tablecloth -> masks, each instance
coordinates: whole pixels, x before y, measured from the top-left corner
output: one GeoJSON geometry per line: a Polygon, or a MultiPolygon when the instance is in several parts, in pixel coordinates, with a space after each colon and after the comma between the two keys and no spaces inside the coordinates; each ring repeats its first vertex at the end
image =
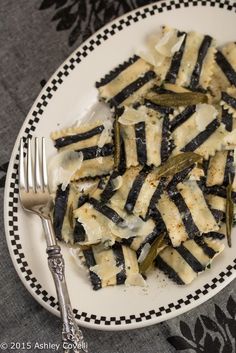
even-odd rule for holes
{"type": "MultiPolygon", "coordinates": [[[[48,312],[37,303],[27,291],[19,279],[13,266],[7,248],[4,231],[3,209],[4,187],[8,163],[15,140],[21,126],[30,108],[42,87],[57,68],[82,41],[108,21],[132,9],[153,2],[142,0],[1,0],[0,5],[0,95],[1,99],[0,120],[0,193],[1,203],[0,282],[0,351],[11,352],[47,352],[62,351],[60,344],[61,321],[48,312]]],[[[89,345],[89,353],[130,353],[135,351],[139,353],[173,353],[177,351],[189,352],[222,353],[229,353],[236,352],[236,281],[233,282],[211,299],[198,307],[186,313],[168,321],[145,328],[119,332],[107,332],[83,328],[85,338],[89,345]]]]}

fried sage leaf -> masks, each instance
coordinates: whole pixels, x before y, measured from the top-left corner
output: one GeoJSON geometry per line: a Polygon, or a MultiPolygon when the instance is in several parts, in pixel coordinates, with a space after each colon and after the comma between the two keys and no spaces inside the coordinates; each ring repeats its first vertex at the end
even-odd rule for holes
{"type": "Polygon", "coordinates": [[[149,268],[150,267],[160,251],[162,250],[165,245],[167,245],[165,238],[165,234],[160,235],[162,236],[157,237],[153,243],[152,244],[147,255],[143,261],[139,264],[139,269],[140,273],[145,273],[149,268]]]}
{"type": "Polygon", "coordinates": [[[230,247],[232,246],[231,235],[232,228],[234,215],[234,205],[232,199],[232,183],[230,182],[226,188],[227,197],[226,200],[226,231],[228,246],[230,247]]]}
{"type": "Polygon", "coordinates": [[[185,152],[172,157],[167,160],[164,164],[157,168],[156,169],[156,177],[159,178],[163,176],[168,177],[166,176],[171,176],[181,171],[202,160],[202,156],[199,155],[193,152],[185,152]]]}
{"type": "Polygon", "coordinates": [[[74,220],[73,213],[74,209],[73,208],[73,204],[70,204],[68,212],[68,217],[70,226],[73,230],[74,224],[74,220]]]}
{"type": "Polygon", "coordinates": [[[190,92],[170,93],[160,94],[153,92],[148,92],[144,99],[146,99],[158,105],[170,107],[177,107],[182,106],[195,105],[201,103],[208,103],[208,98],[206,94],[199,92],[190,92]]]}
{"type": "Polygon", "coordinates": [[[120,125],[118,120],[118,116],[116,115],[114,123],[114,142],[115,146],[114,155],[114,168],[117,169],[118,169],[120,161],[121,142],[120,137],[120,125]]]}

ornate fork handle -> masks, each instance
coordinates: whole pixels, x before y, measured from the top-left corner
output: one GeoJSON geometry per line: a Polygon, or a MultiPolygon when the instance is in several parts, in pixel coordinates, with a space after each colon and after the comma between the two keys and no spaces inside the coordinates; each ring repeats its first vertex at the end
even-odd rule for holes
{"type": "Polygon", "coordinates": [[[62,335],[63,349],[65,353],[71,352],[76,353],[88,352],[87,348],[87,344],[84,340],[83,335],[76,322],[73,314],[70,301],[67,287],[65,277],[65,268],[64,261],[63,257],[61,253],[61,248],[57,244],[51,220],[49,217],[41,217],[42,221],[44,230],[46,235],[47,247],[46,251],[48,255],[48,264],[53,277],[57,293],[60,309],[61,314],[63,322],[62,335]]]}

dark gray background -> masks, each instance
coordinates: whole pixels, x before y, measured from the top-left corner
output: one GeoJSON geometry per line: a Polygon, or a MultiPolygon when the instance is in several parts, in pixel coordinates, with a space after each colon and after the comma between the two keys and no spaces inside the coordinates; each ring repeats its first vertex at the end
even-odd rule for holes
{"type": "MultiPolygon", "coordinates": [[[[18,132],[30,108],[41,89],[42,81],[47,80],[57,68],[82,41],[90,33],[86,31],[86,21],[82,22],[78,37],[73,36],[74,44],[68,42],[71,31],[70,24],[61,18],[61,26],[56,22],[50,21],[56,12],[55,6],[51,6],[47,9],[39,10],[42,1],[24,0],[0,0],[0,97],[1,101],[0,112],[0,163],[3,167],[0,176],[2,185],[4,180],[4,164],[8,162],[18,132]]],[[[173,336],[191,337],[190,333],[201,339],[198,347],[193,350],[187,344],[185,352],[221,352],[226,353],[235,352],[235,339],[230,336],[227,326],[229,319],[236,331],[236,323],[235,319],[236,307],[229,297],[236,298],[236,280],[211,300],[187,313],[164,323],[142,329],[124,332],[104,332],[87,329],[83,329],[84,335],[89,344],[89,353],[130,353],[135,351],[142,353],[176,352],[176,349],[166,339],[173,336]],[[217,324],[211,326],[201,315],[205,315],[217,324]],[[216,308],[215,304],[222,309],[221,315],[216,308]],[[180,322],[184,321],[187,325],[180,322]]],[[[53,316],[44,309],[34,300],[21,283],[13,267],[8,251],[5,238],[3,220],[3,212],[1,212],[0,275],[0,342],[31,342],[33,346],[36,342],[43,343],[60,343],[60,336],[61,324],[59,319],[53,316]]],[[[117,1],[103,1],[104,8],[109,8],[98,17],[91,22],[91,33],[97,27],[125,11],[146,1],[123,1],[123,5],[118,7],[117,1]]],[[[83,18],[88,17],[88,12],[94,1],[83,1],[87,12],[82,12],[83,18]]],[[[185,347],[180,337],[175,345],[180,350],[185,347]]],[[[1,207],[3,211],[3,201],[4,187],[0,188],[1,207]]],[[[23,349],[18,349],[15,352],[27,352],[23,349]]],[[[35,349],[31,352],[43,352],[35,349]]],[[[42,350],[47,353],[54,350],[42,350]]],[[[5,352],[13,352],[8,348],[5,352]]]]}

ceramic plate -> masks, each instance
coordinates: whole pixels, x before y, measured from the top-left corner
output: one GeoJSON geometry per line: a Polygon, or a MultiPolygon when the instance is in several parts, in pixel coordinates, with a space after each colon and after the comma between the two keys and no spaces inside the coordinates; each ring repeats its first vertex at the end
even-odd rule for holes
{"type": "MultiPolygon", "coordinates": [[[[18,147],[20,137],[43,136],[47,137],[47,151],[49,156],[56,152],[49,137],[51,131],[70,125],[96,111],[97,92],[93,84],[110,70],[133,54],[145,42],[147,35],[158,31],[161,25],[165,24],[185,30],[194,30],[209,34],[217,39],[219,44],[236,39],[236,7],[234,2],[220,0],[200,1],[177,0],[160,2],[142,8],[125,15],[104,27],[78,48],[62,65],[45,86],[36,100],[24,123],[16,141],[9,168],[5,191],[5,226],[7,240],[13,263],[23,283],[36,300],[52,313],[59,315],[55,289],[47,264],[45,249],[45,242],[40,221],[36,216],[25,213],[19,205],[17,168],[18,164],[18,147]]],[[[67,282],[75,315],[81,325],[93,328],[117,330],[142,327],[172,318],[202,303],[217,293],[236,277],[236,261],[235,257],[236,239],[233,233],[233,248],[228,248],[214,261],[212,268],[201,275],[189,286],[177,286],[161,274],[154,272],[147,280],[148,288],[119,286],[107,288],[97,291],[92,290],[86,272],[77,265],[66,246],[61,246],[65,258],[67,282]]]]}

